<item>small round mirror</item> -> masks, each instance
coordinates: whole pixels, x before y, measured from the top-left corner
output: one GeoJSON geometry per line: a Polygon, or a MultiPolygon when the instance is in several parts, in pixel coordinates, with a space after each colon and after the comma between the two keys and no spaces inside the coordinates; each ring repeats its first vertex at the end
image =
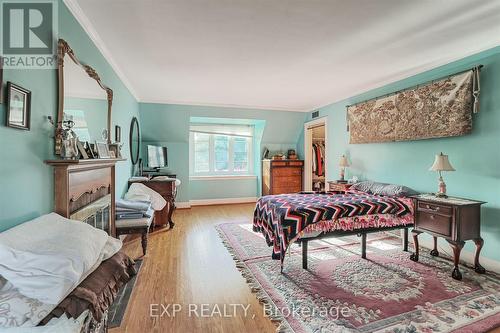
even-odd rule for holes
{"type": "Polygon", "coordinates": [[[130,147],[130,153],[132,165],[136,165],[138,163],[140,151],[140,132],[139,125],[138,121],[136,117],[133,117],[131,122],[130,131],[129,141],[130,147]]]}

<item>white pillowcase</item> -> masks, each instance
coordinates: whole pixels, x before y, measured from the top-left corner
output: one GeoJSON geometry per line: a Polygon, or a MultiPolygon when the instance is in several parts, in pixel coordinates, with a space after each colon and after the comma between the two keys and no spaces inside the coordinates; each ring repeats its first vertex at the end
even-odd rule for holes
{"type": "MultiPolygon", "coordinates": [[[[38,325],[42,319],[46,317],[57,305],[43,303],[36,299],[30,298],[21,294],[18,289],[14,287],[11,283],[0,276],[0,331],[6,328],[17,327],[33,327],[38,325]]],[[[110,235],[100,255],[100,258],[92,268],[82,276],[78,283],[79,284],[99,266],[101,262],[110,258],[122,248],[122,241],[112,237],[110,235]]],[[[68,293],[57,303],[59,303],[73,290],[69,290],[68,293]]]]}
{"type": "Polygon", "coordinates": [[[84,275],[90,274],[92,268],[106,256],[108,257],[122,243],[112,242],[106,250],[105,246],[109,237],[105,232],[80,221],[69,220],[55,213],[51,213],[19,225],[0,234],[0,274],[22,293],[24,296],[35,299],[47,304],[57,304],[76,287],[84,275]]]}

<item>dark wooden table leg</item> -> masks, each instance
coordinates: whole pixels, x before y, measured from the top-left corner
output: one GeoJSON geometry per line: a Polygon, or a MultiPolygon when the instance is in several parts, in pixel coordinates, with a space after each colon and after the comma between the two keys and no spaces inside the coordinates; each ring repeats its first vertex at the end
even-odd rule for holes
{"type": "Polygon", "coordinates": [[[366,259],[366,243],[367,235],[366,233],[362,233],[361,236],[361,257],[364,259],[366,259]]]}
{"type": "Polygon", "coordinates": [[[433,248],[430,252],[430,255],[435,256],[439,256],[439,253],[437,249],[437,237],[435,236],[433,236],[433,244],[434,242],[433,248]]]}
{"type": "Polygon", "coordinates": [[[458,266],[459,264],[460,254],[463,247],[465,243],[464,241],[455,241],[447,240],[451,247],[452,247],[454,256],[453,261],[454,259],[454,268],[452,273],[452,277],[457,280],[461,280],[462,279],[462,275],[460,271],[458,266]]]}
{"type": "Polygon", "coordinates": [[[474,263],[475,267],[475,272],[480,274],[484,274],[485,273],[485,269],[480,265],[479,260],[481,250],[484,244],[484,240],[480,237],[473,240],[476,246],[475,257],[474,263]]]}
{"type": "Polygon", "coordinates": [[[414,229],[414,230],[411,231],[413,239],[415,251],[414,253],[410,255],[410,260],[417,262],[419,259],[419,249],[418,236],[421,232],[414,229]]]}
{"type": "Polygon", "coordinates": [[[167,204],[169,205],[168,220],[169,225],[169,229],[172,229],[175,225],[175,224],[172,220],[172,215],[176,208],[174,199],[173,198],[169,200],[167,204]]]}
{"type": "Polygon", "coordinates": [[[146,229],[146,231],[142,233],[141,238],[141,243],[143,251],[143,255],[146,255],[147,250],[148,238],[148,232],[146,229]]]}
{"type": "Polygon", "coordinates": [[[409,238],[408,232],[408,228],[404,228],[404,232],[403,245],[403,251],[408,252],[408,236],[409,238]]]}
{"type": "Polygon", "coordinates": [[[302,267],[303,269],[307,269],[307,258],[308,242],[307,240],[303,240],[300,244],[301,244],[302,250],[302,267]]]}

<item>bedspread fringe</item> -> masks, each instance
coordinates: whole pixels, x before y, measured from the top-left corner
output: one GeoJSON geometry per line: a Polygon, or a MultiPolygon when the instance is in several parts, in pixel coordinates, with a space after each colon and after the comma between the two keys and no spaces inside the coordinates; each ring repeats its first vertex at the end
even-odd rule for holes
{"type": "MultiPolygon", "coordinates": [[[[272,304],[276,308],[277,308],[272,300],[262,287],[251,271],[245,263],[239,259],[234,251],[231,247],[229,243],[222,230],[217,226],[215,227],[223,244],[226,248],[233,259],[237,268],[245,279],[250,288],[252,293],[256,294],[256,298],[258,299],[259,303],[263,305],[272,304]]],[[[293,329],[289,325],[285,318],[281,314],[277,314],[273,313],[267,317],[276,325],[276,333],[294,333],[293,329]]]]}

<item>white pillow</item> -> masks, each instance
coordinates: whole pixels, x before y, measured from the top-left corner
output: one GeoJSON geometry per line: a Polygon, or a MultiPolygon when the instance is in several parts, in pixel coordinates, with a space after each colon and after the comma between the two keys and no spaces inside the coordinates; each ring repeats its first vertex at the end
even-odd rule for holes
{"type": "MultiPolygon", "coordinates": [[[[46,317],[57,305],[44,303],[32,298],[27,297],[21,294],[18,289],[14,287],[11,283],[0,276],[0,331],[6,328],[19,327],[33,327],[38,325],[42,319],[46,317]]],[[[92,268],[81,277],[79,284],[102,263],[101,262],[108,259],[120,250],[122,246],[122,242],[118,239],[109,236],[98,261],[92,268]]],[[[59,304],[68,295],[66,295],[57,303],[59,304]]],[[[68,294],[73,291],[69,290],[68,294]]]]}
{"type": "Polygon", "coordinates": [[[30,327],[35,326],[52,311],[55,305],[46,304],[34,299],[22,295],[11,283],[0,277],[0,330],[11,327],[25,326],[30,327]]]}
{"type": "Polygon", "coordinates": [[[0,234],[0,274],[17,288],[21,294],[48,304],[57,304],[70,292],[76,287],[83,276],[89,273],[95,264],[103,258],[102,252],[108,239],[108,235],[104,232],[80,221],[75,221],[64,218],[57,214],[51,213],[19,225],[0,234]]]}

